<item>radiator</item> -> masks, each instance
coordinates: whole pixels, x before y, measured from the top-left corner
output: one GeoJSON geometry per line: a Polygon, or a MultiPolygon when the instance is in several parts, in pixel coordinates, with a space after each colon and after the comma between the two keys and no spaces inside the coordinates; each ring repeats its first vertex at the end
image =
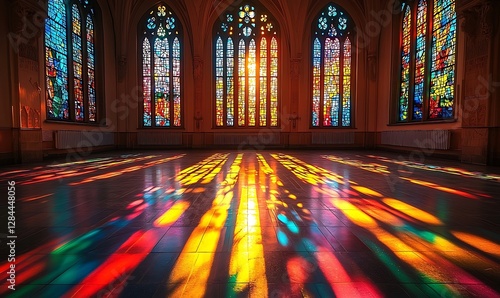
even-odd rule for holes
{"type": "Polygon", "coordinates": [[[64,131],[60,130],[55,132],[55,147],[58,149],[68,149],[72,148],[93,147],[114,145],[115,144],[113,132],[91,131],[64,131]]]}
{"type": "Polygon", "coordinates": [[[354,144],[355,139],[354,132],[313,132],[311,137],[311,141],[313,145],[332,145],[339,144],[337,145],[346,144],[354,144]]]}
{"type": "Polygon", "coordinates": [[[137,132],[137,139],[138,145],[182,145],[182,133],[180,132],[174,133],[176,132],[137,132]]]}
{"type": "Polygon", "coordinates": [[[248,145],[257,146],[276,145],[280,144],[280,132],[264,131],[260,133],[250,133],[252,134],[242,133],[238,134],[232,133],[214,133],[214,144],[217,145],[244,145],[242,146],[248,145]]]}
{"type": "Polygon", "coordinates": [[[449,130],[418,130],[414,131],[386,131],[381,133],[381,144],[385,145],[389,145],[407,147],[412,147],[426,149],[440,149],[445,150],[450,149],[451,131],[449,130]]]}

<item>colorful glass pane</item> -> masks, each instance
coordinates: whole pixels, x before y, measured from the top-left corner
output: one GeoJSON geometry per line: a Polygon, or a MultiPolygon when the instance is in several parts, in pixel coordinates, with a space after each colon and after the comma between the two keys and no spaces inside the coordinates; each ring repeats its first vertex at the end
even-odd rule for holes
{"type": "Polygon", "coordinates": [[[181,126],[181,94],[180,87],[181,83],[180,78],[180,60],[181,56],[180,49],[180,43],[179,38],[175,37],[173,42],[172,49],[172,62],[173,68],[172,66],[173,86],[172,85],[173,93],[173,118],[174,118],[173,122],[173,126],[177,127],[181,126]]]}
{"type": "Polygon", "coordinates": [[[219,36],[216,43],[216,50],[215,48],[216,54],[216,126],[223,126],[224,122],[224,49],[222,40],[219,36]]]}
{"type": "Polygon", "coordinates": [[[401,63],[401,82],[399,104],[399,120],[404,121],[408,119],[409,98],[410,82],[410,67],[411,55],[410,51],[411,39],[411,11],[408,5],[405,10],[404,16],[402,24],[402,33],[401,38],[402,42],[401,63]]]}
{"type": "Polygon", "coordinates": [[[348,37],[344,42],[343,49],[343,53],[344,57],[343,62],[343,81],[342,114],[342,126],[346,127],[351,125],[351,69],[352,63],[351,65],[352,59],[351,61],[352,56],[351,51],[351,43],[348,37]]]}
{"type": "Polygon", "coordinates": [[[95,122],[97,118],[96,96],[95,81],[95,55],[94,32],[94,24],[93,19],[91,14],[88,14],[86,19],[87,51],[87,84],[88,106],[88,120],[91,122],[95,122]]]}
{"type": "Polygon", "coordinates": [[[66,120],[70,118],[69,108],[68,77],[68,59],[67,55],[68,49],[68,45],[66,31],[66,7],[63,0],[48,0],[48,17],[45,24],[45,52],[46,84],[47,92],[46,96],[47,110],[47,118],[54,119],[66,120]]]}
{"type": "Polygon", "coordinates": [[[312,124],[315,128],[320,125],[320,113],[321,91],[321,55],[322,51],[321,44],[318,38],[315,38],[313,48],[313,96],[312,119],[312,124]]]}
{"type": "Polygon", "coordinates": [[[160,126],[167,127],[171,125],[170,110],[170,101],[171,103],[170,94],[170,56],[168,39],[161,39],[157,38],[154,43],[154,79],[155,87],[154,94],[155,120],[156,126],[160,126]]]}
{"type": "Polygon", "coordinates": [[[259,69],[260,75],[259,88],[260,92],[259,113],[259,126],[267,126],[267,97],[268,99],[267,92],[267,86],[268,68],[267,63],[268,65],[268,55],[267,53],[268,49],[267,45],[267,41],[265,37],[262,37],[260,45],[260,64],[259,69]]]}
{"type": "Polygon", "coordinates": [[[427,24],[426,20],[427,16],[427,0],[420,0],[418,4],[417,13],[417,18],[416,22],[417,28],[415,56],[415,71],[413,105],[413,120],[421,120],[423,115],[422,114],[424,95],[424,91],[426,55],[426,48],[427,24]]]}
{"type": "Polygon", "coordinates": [[[247,63],[248,79],[248,126],[256,126],[256,66],[257,68],[256,61],[256,44],[254,39],[252,39],[249,44],[247,63]]]}
{"type": "Polygon", "coordinates": [[[336,38],[333,40],[328,37],[325,41],[324,64],[324,95],[323,118],[324,126],[339,126],[340,95],[340,41],[336,38]]]}
{"type": "Polygon", "coordinates": [[[455,74],[456,67],[455,63],[456,55],[456,26],[457,24],[454,0],[442,0],[434,2],[432,46],[431,80],[429,102],[429,119],[449,119],[453,117],[455,74]]]}
{"type": "Polygon", "coordinates": [[[274,127],[278,126],[278,45],[277,40],[274,36],[271,40],[271,50],[270,55],[271,59],[270,66],[270,78],[271,82],[270,87],[270,113],[271,121],[270,126],[274,127]]]}
{"type": "Polygon", "coordinates": [[[226,71],[227,77],[226,85],[227,83],[226,90],[226,112],[227,110],[226,117],[226,121],[227,126],[234,126],[234,113],[235,115],[234,106],[234,45],[232,39],[228,37],[227,46],[227,57],[226,61],[227,65],[226,71]]]}
{"type": "Polygon", "coordinates": [[[239,89],[238,96],[238,126],[245,126],[245,115],[246,111],[245,104],[245,100],[246,78],[245,80],[246,72],[246,58],[245,53],[246,51],[245,42],[242,38],[239,43],[238,71],[238,91],[239,89]]]}
{"type": "Polygon", "coordinates": [[[85,119],[84,101],[83,94],[83,82],[82,47],[81,26],[82,28],[80,12],[76,4],[72,4],[72,37],[73,59],[73,87],[75,107],[75,115],[76,121],[84,121],[85,119]]]}
{"type": "Polygon", "coordinates": [[[151,48],[150,41],[146,38],[144,38],[143,43],[142,50],[143,54],[142,59],[143,81],[143,106],[144,111],[143,118],[143,126],[149,127],[153,124],[151,123],[152,119],[152,115],[151,88],[152,88],[151,83],[151,48]]]}

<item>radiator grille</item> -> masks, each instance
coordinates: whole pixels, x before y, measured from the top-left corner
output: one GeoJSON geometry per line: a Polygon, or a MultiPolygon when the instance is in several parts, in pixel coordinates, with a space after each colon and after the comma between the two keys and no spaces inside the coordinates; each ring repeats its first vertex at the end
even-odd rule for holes
{"type": "Polygon", "coordinates": [[[415,131],[386,131],[381,133],[381,144],[385,145],[389,145],[407,147],[411,147],[427,149],[438,149],[445,150],[450,149],[451,131],[449,130],[419,130],[415,131]]]}
{"type": "Polygon", "coordinates": [[[55,147],[58,149],[68,149],[72,148],[93,147],[114,145],[114,133],[110,132],[92,131],[56,131],[55,136],[55,147]]]}

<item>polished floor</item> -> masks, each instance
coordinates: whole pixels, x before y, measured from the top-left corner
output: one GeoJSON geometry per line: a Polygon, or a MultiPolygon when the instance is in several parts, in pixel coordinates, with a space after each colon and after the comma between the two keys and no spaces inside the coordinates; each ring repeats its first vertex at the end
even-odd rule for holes
{"type": "MultiPolygon", "coordinates": [[[[16,182],[15,227],[9,236],[15,235],[15,262],[8,263],[7,234],[2,234],[0,272],[8,272],[11,264],[15,265],[15,292],[8,288],[7,273],[1,279],[0,296],[19,297],[346,297],[500,297],[500,172],[498,168],[473,166],[428,158],[423,152],[406,154],[360,151],[182,151],[146,151],[140,152],[97,154],[76,161],[72,158],[35,165],[2,167],[0,182],[6,193],[8,180],[16,182]]],[[[7,223],[8,200],[1,200],[1,223],[7,223]]]]}

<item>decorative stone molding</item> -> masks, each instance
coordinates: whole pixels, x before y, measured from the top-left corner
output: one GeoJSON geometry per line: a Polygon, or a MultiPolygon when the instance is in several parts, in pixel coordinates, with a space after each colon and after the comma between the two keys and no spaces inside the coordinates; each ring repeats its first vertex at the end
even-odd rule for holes
{"type": "Polygon", "coordinates": [[[369,53],[367,57],[367,70],[370,80],[375,81],[376,81],[378,76],[377,75],[378,70],[377,65],[378,55],[375,53],[369,53]]]}
{"type": "Polygon", "coordinates": [[[123,67],[126,66],[127,62],[127,58],[126,55],[121,55],[118,60],[120,61],[118,61],[120,65],[121,66],[123,67]]]}
{"type": "Polygon", "coordinates": [[[458,1],[457,10],[458,16],[464,19],[461,28],[467,35],[470,38],[474,39],[480,35],[487,37],[491,37],[496,29],[495,22],[495,13],[497,9],[497,5],[491,0],[487,0],[471,1],[464,0],[458,1]]]}
{"type": "Polygon", "coordinates": [[[11,8],[10,27],[12,32],[17,34],[28,40],[40,37],[44,31],[45,20],[47,17],[47,4],[46,0],[39,0],[38,2],[26,0],[19,0],[15,1],[11,1],[11,8]]]}
{"type": "Polygon", "coordinates": [[[481,21],[480,24],[480,31],[483,35],[488,36],[492,36],[494,27],[494,20],[495,14],[493,5],[489,0],[479,7],[479,17],[481,21]]]}
{"type": "Polygon", "coordinates": [[[302,62],[302,58],[293,58],[295,59],[291,59],[291,69],[290,73],[291,73],[293,79],[297,79],[299,78],[301,73],[300,70],[300,65],[302,62]]]}
{"type": "Polygon", "coordinates": [[[197,79],[201,79],[203,75],[203,60],[199,57],[194,57],[194,78],[197,79]]]}
{"type": "Polygon", "coordinates": [[[464,20],[461,25],[461,30],[465,32],[467,36],[471,38],[475,36],[477,25],[478,18],[477,13],[475,10],[466,10],[459,14],[459,17],[464,19],[464,20]]]}

